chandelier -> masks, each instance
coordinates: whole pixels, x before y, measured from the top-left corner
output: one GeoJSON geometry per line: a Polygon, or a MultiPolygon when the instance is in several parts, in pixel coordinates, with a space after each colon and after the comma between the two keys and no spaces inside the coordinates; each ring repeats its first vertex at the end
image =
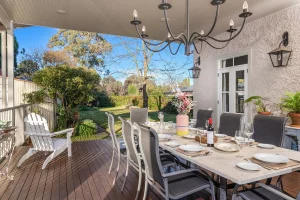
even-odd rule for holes
{"type": "Polygon", "coordinates": [[[138,35],[143,41],[146,47],[151,51],[155,52],[159,52],[163,50],[168,47],[170,51],[173,55],[177,54],[182,44],[185,46],[185,55],[190,56],[193,52],[193,48],[199,55],[202,48],[202,44],[205,43],[212,47],[212,48],[219,49],[225,48],[229,43],[229,42],[235,38],[240,34],[244,27],[247,17],[251,16],[252,12],[248,12],[248,5],[246,1],[244,2],[243,7],[243,12],[238,16],[243,18],[243,22],[239,30],[234,28],[234,22],[231,18],[229,25],[229,29],[227,31],[229,35],[227,39],[218,39],[211,36],[211,32],[212,33],[216,25],[218,18],[220,5],[226,1],[224,0],[212,0],[210,5],[216,6],[216,12],[215,16],[214,21],[210,30],[205,34],[203,30],[199,33],[198,32],[194,32],[190,34],[189,15],[189,0],[186,0],[186,12],[187,14],[186,19],[186,24],[187,30],[177,35],[173,34],[168,21],[167,10],[171,9],[172,5],[166,2],[168,0],[162,0],[162,3],[157,7],[162,10],[163,10],[164,18],[168,32],[167,37],[164,41],[154,43],[146,39],[148,36],[146,33],[146,28],[144,25],[142,28],[142,32],[140,32],[138,27],[142,22],[138,18],[138,14],[136,10],[133,11],[133,19],[130,23],[135,26],[138,35]],[[178,45],[174,52],[170,46],[173,43],[177,43],[178,45]],[[200,51],[195,44],[197,42],[201,42],[200,51]],[[215,43],[221,43],[223,46],[215,46],[215,43]],[[214,44],[210,43],[214,40],[214,44]]]}

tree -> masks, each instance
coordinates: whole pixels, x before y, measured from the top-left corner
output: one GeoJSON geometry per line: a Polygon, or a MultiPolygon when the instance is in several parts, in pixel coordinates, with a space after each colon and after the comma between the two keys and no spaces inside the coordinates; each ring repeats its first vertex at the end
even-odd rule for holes
{"type": "Polygon", "coordinates": [[[127,91],[128,95],[129,95],[133,96],[138,94],[138,90],[136,86],[137,85],[131,84],[129,85],[128,86],[128,90],[127,91]]]}
{"type": "Polygon", "coordinates": [[[102,90],[106,92],[107,95],[122,95],[123,93],[123,87],[122,82],[118,81],[112,76],[107,76],[109,77],[103,78],[102,83],[102,88],[103,88],[102,90]]]}
{"type": "Polygon", "coordinates": [[[31,60],[22,60],[19,64],[15,71],[15,76],[18,78],[20,78],[28,80],[32,80],[32,77],[35,72],[39,70],[39,67],[37,63],[31,60]]]}
{"type": "Polygon", "coordinates": [[[129,78],[128,76],[124,82],[124,91],[128,91],[128,86],[131,84],[136,85],[138,87],[139,82],[139,78],[135,75],[130,75],[129,78]]]}
{"type": "Polygon", "coordinates": [[[181,87],[185,87],[190,86],[190,78],[188,78],[190,77],[183,79],[181,83],[178,85],[181,87]]]}
{"type": "MultiPolygon", "coordinates": [[[[18,68],[17,67],[17,58],[19,51],[19,44],[17,40],[16,36],[14,36],[14,69],[18,68]]],[[[2,45],[1,34],[0,37],[0,48],[2,45]]],[[[3,54],[0,54],[0,60],[2,59],[1,55],[3,54]]],[[[0,61],[0,68],[2,64],[0,61]]]]}
{"type": "Polygon", "coordinates": [[[43,56],[44,65],[47,66],[55,66],[65,64],[72,67],[76,66],[76,64],[75,62],[68,53],[63,50],[54,51],[50,50],[47,51],[46,50],[43,56]]]}
{"type": "MultiPolygon", "coordinates": [[[[184,67],[191,62],[188,57],[185,57],[180,61],[176,59],[171,55],[165,51],[158,53],[154,53],[148,49],[140,39],[134,39],[122,37],[116,37],[120,42],[115,44],[113,48],[114,49],[113,53],[111,60],[106,61],[107,65],[115,65],[124,62],[128,63],[128,67],[122,66],[121,70],[117,70],[111,73],[117,73],[129,75],[133,75],[130,77],[136,77],[137,82],[136,85],[142,89],[143,99],[143,107],[148,107],[148,96],[147,87],[150,80],[158,80],[158,82],[161,82],[164,75],[171,82],[177,82],[178,77],[181,81],[185,72],[187,75],[187,69],[184,67]]],[[[130,83],[125,81],[124,86],[125,90],[130,83]]],[[[121,69],[118,67],[112,67],[112,69],[116,68],[121,69]]]]}
{"type": "Polygon", "coordinates": [[[104,67],[104,59],[105,55],[111,51],[111,44],[106,41],[100,34],[96,33],[79,31],[69,30],[60,29],[55,35],[53,35],[48,44],[48,48],[57,48],[64,51],[68,54],[73,58],[77,65],[85,66],[89,68],[94,68],[100,70],[104,67]]]}

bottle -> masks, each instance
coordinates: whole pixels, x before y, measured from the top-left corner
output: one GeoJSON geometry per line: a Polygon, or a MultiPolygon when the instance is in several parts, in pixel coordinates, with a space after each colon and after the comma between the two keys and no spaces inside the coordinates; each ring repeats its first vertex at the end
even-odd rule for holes
{"type": "Polygon", "coordinates": [[[214,145],[214,129],[212,125],[212,118],[209,118],[209,125],[207,129],[207,146],[209,147],[213,147],[214,145]]]}

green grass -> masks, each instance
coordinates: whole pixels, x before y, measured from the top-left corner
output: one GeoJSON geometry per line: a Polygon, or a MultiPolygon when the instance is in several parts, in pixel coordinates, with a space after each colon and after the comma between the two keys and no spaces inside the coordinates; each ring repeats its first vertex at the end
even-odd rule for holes
{"type": "MultiPolygon", "coordinates": [[[[110,107],[108,108],[95,108],[94,110],[86,111],[80,111],[80,118],[83,119],[91,119],[96,123],[105,129],[108,130],[107,119],[107,115],[106,117],[105,112],[111,112],[115,117],[115,129],[117,133],[121,133],[121,122],[118,118],[119,115],[123,118],[128,119],[130,118],[130,112],[128,108],[120,107],[110,107]]],[[[149,117],[150,121],[159,121],[158,116],[158,111],[149,111],[149,117]]],[[[174,114],[165,114],[164,121],[166,122],[171,121],[175,122],[176,120],[176,115],[174,114]]]]}

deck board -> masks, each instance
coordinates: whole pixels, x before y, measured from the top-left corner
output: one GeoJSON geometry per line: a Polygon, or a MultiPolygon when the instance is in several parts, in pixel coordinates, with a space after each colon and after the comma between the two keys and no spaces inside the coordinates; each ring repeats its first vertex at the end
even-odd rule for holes
{"type": "MultiPolygon", "coordinates": [[[[72,145],[72,157],[68,157],[66,151],[50,162],[45,170],[41,169],[43,163],[48,155],[42,152],[37,153],[22,164],[20,168],[16,167],[17,163],[22,156],[28,151],[29,147],[23,146],[16,148],[11,165],[11,172],[14,176],[14,180],[11,181],[2,177],[0,180],[0,199],[15,200],[19,199],[36,200],[54,200],[58,199],[67,200],[85,200],[89,199],[112,200],[131,200],[135,198],[138,181],[138,172],[132,168],[130,168],[125,187],[123,192],[120,191],[124,180],[126,165],[126,160],[122,157],[120,166],[119,175],[114,186],[113,181],[116,174],[117,158],[114,158],[114,163],[112,172],[108,175],[108,170],[110,166],[112,151],[110,140],[96,140],[98,141],[74,142],[72,145]]],[[[300,173],[295,172],[284,176],[283,180],[286,192],[290,193],[291,195],[296,196],[300,190],[300,173]]],[[[160,198],[150,190],[148,200],[156,200],[160,198]]],[[[7,161],[3,161],[0,165],[1,170],[7,161]]],[[[140,194],[140,199],[142,198],[143,190],[140,194]]]]}

